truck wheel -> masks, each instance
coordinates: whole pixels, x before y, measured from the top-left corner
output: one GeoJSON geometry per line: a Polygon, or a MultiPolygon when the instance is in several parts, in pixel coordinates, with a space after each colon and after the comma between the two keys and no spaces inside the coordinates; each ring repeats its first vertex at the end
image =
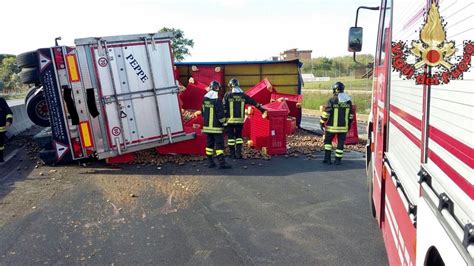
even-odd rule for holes
{"type": "Polygon", "coordinates": [[[37,67],[37,52],[35,51],[29,51],[31,52],[27,52],[17,55],[16,60],[16,64],[21,68],[37,67]]]}
{"type": "Polygon", "coordinates": [[[29,90],[28,91],[25,97],[25,106],[27,102],[30,97],[35,94],[37,90],[42,90],[42,87],[35,87],[37,86],[34,87],[29,90]]]}
{"type": "Polygon", "coordinates": [[[40,83],[40,78],[36,68],[23,68],[21,72],[19,73],[20,79],[23,84],[32,84],[39,85],[40,83]]]}
{"type": "Polygon", "coordinates": [[[48,108],[47,107],[46,100],[44,96],[44,92],[40,92],[32,96],[27,100],[26,107],[28,116],[33,123],[40,126],[45,127],[49,127],[50,125],[48,108]]]}
{"type": "Polygon", "coordinates": [[[375,219],[376,216],[376,211],[374,202],[372,197],[373,195],[373,169],[372,162],[370,161],[368,162],[367,171],[367,177],[368,193],[369,205],[371,209],[372,214],[375,219]]]}

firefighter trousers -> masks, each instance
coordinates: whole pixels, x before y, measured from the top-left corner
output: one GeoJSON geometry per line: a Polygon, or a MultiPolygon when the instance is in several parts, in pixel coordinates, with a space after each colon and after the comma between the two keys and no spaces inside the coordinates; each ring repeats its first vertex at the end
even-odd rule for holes
{"type": "Polygon", "coordinates": [[[229,124],[226,129],[227,136],[228,140],[227,143],[229,147],[241,146],[243,144],[242,133],[243,128],[243,124],[229,124]]]}
{"type": "Polygon", "coordinates": [[[337,158],[341,158],[343,157],[344,149],[344,144],[346,137],[346,133],[334,133],[325,131],[324,142],[324,147],[325,151],[331,151],[332,149],[332,143],[333,139],[337,136],[337,145],[335,153],[335,157],[337,158]]]}
{"type": "Polygon", "coordinates": [[[7,132],[0,132],[0,162],[4,161],[3,160],[3,156],[5,147],[5,133],[7,132]]]}
{"type": "Polygon", "coordinates": [[[214,153],[214,151],[217,156],[223,156],[224,154],[224,137],[222,133],[216,133],[218,134],[212,133],[207,133],[206,146],[206,156],[208,157],[212,157],[214,153]]]}

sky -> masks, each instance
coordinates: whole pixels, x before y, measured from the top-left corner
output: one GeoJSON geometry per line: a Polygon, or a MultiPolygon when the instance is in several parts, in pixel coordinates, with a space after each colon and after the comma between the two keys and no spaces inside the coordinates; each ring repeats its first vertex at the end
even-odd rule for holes
{"type": "MultiPolygon", "coordinates": [[[[62,36],[61,45],[74,46],[74,39],[78,38],[147,33],[155,32],[164,27],[182,28],[186,37],[194,40],[195,45],[186,61],[220,61],[265,60],[278,55],[282,51],[293,48],[313,50],[313,57],[324,56],[330,57],[348,55],[347,48],[348,29],[354,24],[357,6],[378,6],[381,0],[209,0],[58,0],[1,0],[0,5],[0,53],[16,54],[42,47],[54,46],[54,37],[62,36]]],[[[375,49],[378,16],[376,11],[361,10],[359,17],[359,26],[364,27],[363,53],[374,53],[375,49]]]]}

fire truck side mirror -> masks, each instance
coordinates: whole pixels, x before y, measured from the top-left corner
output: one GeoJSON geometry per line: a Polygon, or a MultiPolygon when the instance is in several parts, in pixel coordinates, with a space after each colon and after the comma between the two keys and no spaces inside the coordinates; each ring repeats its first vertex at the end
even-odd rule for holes
{"type": "Polygon", "coordinates": [[[362,49],[363,27],[351,27],[349,31],[348,50],[350,52],[360,52],[362,49]]]}

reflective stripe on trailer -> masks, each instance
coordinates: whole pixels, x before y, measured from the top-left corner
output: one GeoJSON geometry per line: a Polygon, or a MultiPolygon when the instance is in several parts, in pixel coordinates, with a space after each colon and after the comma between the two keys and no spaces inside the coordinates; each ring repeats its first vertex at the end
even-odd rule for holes
{"type": "Polygon", "coordinates": [[[82,142],[82,144],[84,148],[88,148],[93,147],[93,143],[92,134],[89,122],[87,121],[85,121],[80,123],[80,131],[82,142]]]}
{"type": "Polygon", "coordinates": [[[68,54],[70,55],[66,55],[66,60],[67,68],[69,76],[69,81],[71,82],[75,82],[80,81],[80,78],[79,69],[76,56],[73,54],[68,54]]]}

